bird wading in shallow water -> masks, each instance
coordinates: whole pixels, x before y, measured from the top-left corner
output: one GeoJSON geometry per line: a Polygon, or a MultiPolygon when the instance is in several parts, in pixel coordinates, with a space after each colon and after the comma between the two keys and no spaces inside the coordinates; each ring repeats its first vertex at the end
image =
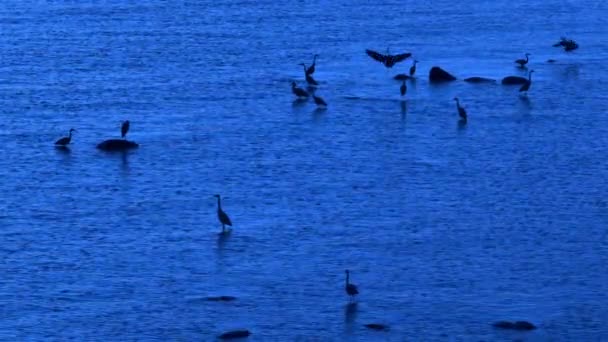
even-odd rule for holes
{"type": "Polygon", "coordinates": [[[526,53],[525,55],[525,59],[518,59],[514,62],[520,65],[518,66],[521,68],[522,68],[528,63],[529,59],[529,53],[526,53]]]}
{"type": "Polygon", "coordinates": [[[534,71],[535,70],[530,70],[528,80],[523,84],[519,90],[519,92],[522,92],[527,95],[527,91],[528,91],[531,85],[531,76],[534,71]]]}
{"type": "Polygon", "coordinates": [[[318,85],[318,83],[311,75],[307,73],[307,69],[305,64],[304,63],[300,63],[300,65],[302,65],[304,69],[305,78],[307,83],[310,85],[314,85],[314,86],[318,85]]]}
{"type": "Polygon", "coordinates": [[[297,87],[296,83],[292,81],[292,91],[294,95],[295,95],[299,98],[307,98],[309,95],[309,93],[302,89],[298,87],[297,87]]]}
{"type": "Polygon", "coordinates": [[[76,130],[72,128],[71,128],[67,137],[63,137],[59,139],[55,142],[55,145],[62,146],[66,146],[69,144],[70,144],[72,136],[72,132],[75,132],[76,130]]]}
{"type": "Polygon", "coordinates": [[[231,220],[230,219],[226,213],[222,210],[221,203],[221,198],[219,194],[217,194],[213,196],[217,198],[217,206],[218,204],[217,212],[218,218],[220,222],[222,225],[222,230],[221,234],[226,234],[225,225],[232,226],[231,220]]]}
{"type": "Polygon", "coordinates": [[[412,53],[406,53],[391,55],[387,47],[387,53],[385,55],[369,49],[366,50],[367,55],[373,59],[383,64],[388,68],[392,68],[395,64],[404,60],[410,57],[412,53]]]}
{"type": "Polygon", "coordinates": [[[350,271],[346,269],[345,274],[346,272],[345,289],[346,292],[349,296],[351,301],[352,300],[359,294],[358,287],[354,284],[350,283],[350,271]]]}
{"type": "Polygon", "coordinates": [[[123,122],[121,128],[121,137],[124,139],[126,139],[126,136],[129,130],[130,126],[130,122],[127,120],[123,122]]]}
{"type": "Polygon", "coordinates": [[[316,96],[313,92],[312,96],[316,105],[319,107],[327,107],[327,103],[320,97],[316,96]]]}
{"type": "Polygon", "coordinates": [[[311,77],[314,73],[315,72],[316,60],[318,56],[318,54],[315,54],[313,58],[313,61],[311,65],[306,70],[306,75],[311,75],[311,77]]]}
{"type": "Polygon", "coordinates": [[[414,60],[412,65],[409,70],[409,76],[413,78],[416,71],[416,64],[419,62],[416,60],[414,60]]]}
{"type": "Polygon", "coordinates": [[[459,100],[456,96],[453,100],[455,100],[459,116],[461,121],[465,123],[467,122],[467,113],[465,109],[460,105],[459,100]]]}

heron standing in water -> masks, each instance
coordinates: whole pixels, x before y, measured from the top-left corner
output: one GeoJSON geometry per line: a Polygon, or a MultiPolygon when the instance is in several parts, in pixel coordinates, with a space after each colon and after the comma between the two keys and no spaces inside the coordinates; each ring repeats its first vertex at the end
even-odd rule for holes
{"type": "Polygon", "coordinates": [[[467,121],[467,113],[465,109],[460,105],[459,100],[456,96],[454,99],[456,102],[458,113],[461,119],[460,120],[464,123],[468,122],[467,121]]]}
{"type": "Polygon", "coordinates": [[[232,226],[231,220],[230,219],[226,213],[222,210],[221,205],[221,198],[219,194],[214,195],[215,198],[216,196],[218,205],[217,212],[218,218],[220,222],[222,225],[222,231],[221,235],[226,233],[225,229],[225,225],[232,226]]]}
{"type": "Polygon", "coordinates": [[[346,269],[345,274],[346,272],[345,290],[348,295],[349,295],[351,300],[353,300],[355,296],[359,294],[359,292],[357,286],[354,284],[350,283],[349,279],[350,275],[350,271],[346,269]]]}
{"type": "Polygon", "coordinates": [[[70,144],[72,136],[72,132],[75,132],[76,130],[72,128],[71,128],[67,137],[63,137],[59,139],[55,142],[55,145],[64,146],[68,146],[66,145],[70,144]]]}

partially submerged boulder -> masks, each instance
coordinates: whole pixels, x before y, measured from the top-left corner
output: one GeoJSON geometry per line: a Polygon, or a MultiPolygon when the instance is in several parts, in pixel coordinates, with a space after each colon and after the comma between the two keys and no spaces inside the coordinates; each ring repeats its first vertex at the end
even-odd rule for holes
{"type": "Polygon", "coordinates": [[[123,139],[108,139],[98,144],[96,148],[106,151],[123,151],[136,148],[139,146],[137,143],[123,139]]]}
{"type": "Polygon", "coordinates": [[[369,329],[380,331],[384,331],[389,329],[387,325],[376,323],[371,323],[369,324],[365,324],[365,327],[369,329]]]}
{"type": "Polygon", "coordinates": [[[527,82],[527,78],[518,76],[508,76],[504,78],[503,78],[501,82],[504,85],[519,85],[524,84],[527,82]]]}
{"type": "Polygon", "coordinates": [[[515,330],[533,330],[537,328],[535,325],[529,322],[525,321],[517,321],[513,322],[507,321],[499,321],[492,324],[492,325],[497,328],[515,330]]]}
{"type": "Polygon", "coordinates": [[[429,76],[429,80],[432,82],[443,82],[456,80],[456,77],[455,77],[446,71],[439,67],[435,66],[430,69],[429,76]]]}
{"type": "Polygon", "coordinates": [[[220,339],[226,339],[224,340],[231,339],[244,338],[250,336],[251,334],[252,333],[247,330],[232,330],[234,331],[229,331],[222,334],[217,337],[220,339]]]}
{"type": "Polygon", "coordinates": [[[211,296],[206,298],[207,301],[223,301],[225,302],[232,301],[236,300],[236,297],[223,295],[221,296],[211,296]]]}
{"type": "Polygon", "coordinates": [[[496,81],[496,80],[488,78],[480,77],[471,77],[463,79],[465,82],[474,83],[495,83],[496,81]]]}

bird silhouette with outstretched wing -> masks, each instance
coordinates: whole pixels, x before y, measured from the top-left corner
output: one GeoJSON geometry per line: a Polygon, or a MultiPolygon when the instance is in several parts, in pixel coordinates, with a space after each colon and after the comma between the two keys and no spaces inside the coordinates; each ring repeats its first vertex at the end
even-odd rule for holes
{"type": "Polygon", "coordinates": [[[413,54],[410,53],[404,53],[393,55],[390,54],[387,48],[387,54],[382,54],[372,50],[366,49],[367,55],[373,59],[383,64],[388,68],[392,67],[397,63],[402,61],[408,58],[413,54]]]}

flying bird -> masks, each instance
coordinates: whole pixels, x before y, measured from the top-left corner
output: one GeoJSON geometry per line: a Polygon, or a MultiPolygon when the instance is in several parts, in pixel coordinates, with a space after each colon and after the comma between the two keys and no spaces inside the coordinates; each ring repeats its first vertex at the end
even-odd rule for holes
{"type": "Polygon", "coordinates": [[[408,58],[413,54],[409,53],[404,53],[393,55],[391,55],[387,47],[387,54],[382,54],[377,52],[366,48],[366,54],[373,59],[383,64],[388,68],[392,68],[395,64],[404,60],[408,58]]]}

